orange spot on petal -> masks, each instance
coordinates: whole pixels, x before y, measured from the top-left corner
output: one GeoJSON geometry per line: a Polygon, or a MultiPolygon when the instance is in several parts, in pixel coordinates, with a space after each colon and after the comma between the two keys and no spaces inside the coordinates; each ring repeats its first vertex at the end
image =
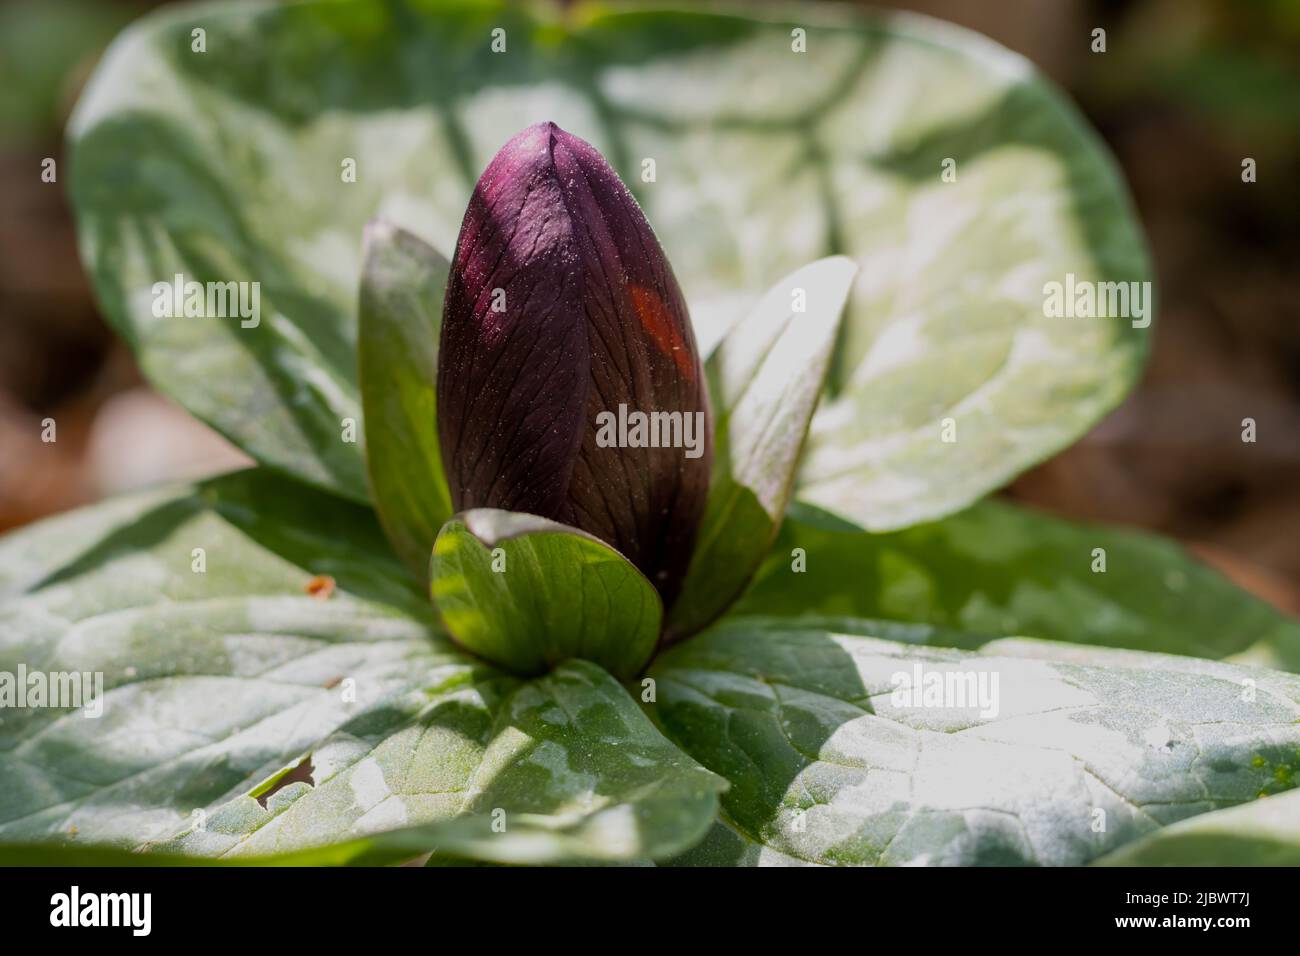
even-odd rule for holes
{"type": "Polygon", "coordinates": [[[682,375],[689,381],[695,381],[695,358],[684,337],[677,327],[671,310],[653,291],[633,284],[630,289],[636,315],[642,326],[662,353],[671,357],[682,375]]]}

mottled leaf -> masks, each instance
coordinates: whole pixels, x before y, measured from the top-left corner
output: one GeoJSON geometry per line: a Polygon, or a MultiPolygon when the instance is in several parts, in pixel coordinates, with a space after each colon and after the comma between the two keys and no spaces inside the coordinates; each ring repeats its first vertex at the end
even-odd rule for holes
{"type": "Polygon", "coordinates": [[[370,512],[336,497],[255,470],[137,499],[131,521],[103,522],[101,508],[124,520],[129,500],[85,509],[50,521],[51,560],[40,560],[45,522],[0,540],[0,567],[12,584],[0,605],[0,671],[76,672],[102,676],[101,716],[89,719],[79,710],[49,707],[0,710],[0,843],[38,838],[130,846],[159,837],[276,773],[345,723],[421,707],[432,689],[463,680],[484,669],[438,635],[432,609],[389,549],[370,512]],[[64,535],[80,524],[85,533],[76,552],[64,547],[64,535]],[[34,559],[40,575],[24,574],[34,559]]]}
{"type": "MultiPolygon", "coordinates": [[[[1011,639],[991,643],[975,654],[878,639],[876,623],[846,621],[833,630],[770,619],[732,620],[668,651],[651,669],[659,690],[655,718],[688,753],[732,783],[723,801],[726,814],[744,840],[803,861],[836,864],[1081,864],[1177,821],[1290,788],[1300,763],[1300,676],[1170,656],[1011,639]],[[911,682],[926,694],[915,702],[898,693],[911,682]]],[[[770,862],[764,855],[716,834],[709,839],[736,862],[770,862]]]]}
{"type": "Polygon", "coordinates": [[[203,831],[191,830],[151,850],[233,859],[269,854],[302,853],[314,845],[383,829],[367,853],[397,848],[459,858],[506,863],[548,863],[580,860],[621,861],[672,855],[694,844],[710,827],[724,783],[665,740],[616,681],[595,665],[575,660],[541,679],[517,686],[503,701],[485,697],[468,684],[432,701],[423,712],[400,728],[375,729],[361,740],[346,727],[319,745],[314,754],[326,765],[314,787],[295,785],[263,810],[253,796],[242,796],[215,810],[203,831]],[[400,829],[419,820],[424,826],[400,829]]]}
{"type": "Polygon", "coordinates": [[[0,540],[0,685],[19,672],[85,673],[90,707],[4,707],[0,722],[0,863],[120,863],[129,850],[301,864],[393,862],[433,851],[461,858],[516,862],[568,859],[640,860],[680,853],[706,833],[722,783],[666,742],[619,684],[593,664],[575,662],[532,684],[505,677],[451,645],[434,624],[432,610],[386,544],[372,515],[352,503],[255,470],[75,512],[0,540]],[[67,546],[78,523],[85,532],[78,553],[67,546]],[[496,828],[498,808],[505,814],[505,833],[496,828]]]}
{"type": "Polygon", "coordinates": [[[826,519],[810,508],[795,505],[765,566],[737,607],[737,613],[790,616],[831,615],[914,621],[950,629],[941,638],[964,640],[969,647],[1008,634],[1236,661],[1287,670],[1300,670],[1300,624],[1242,590],[1168,540],[1136,531],[1068,521],[993,499],[942,520],[891,533],[872,534],[826,519]],[[792,570],[799,553],[801,548],[803,573],[792,570]]]}
{"type": "Polygon", "coordinates": [[[721,328],[784,274],[821,256],[842,252],[861,264],[837,366],[840,400],[820,410],[805,478],[807,498],[878,528],[912,524],[958,508],[1076,438],[1131,387],[1149,332],[1121,320],[1047,320],[1042,313],[1044,282],[1148,279],[1147,258],[1123,187],[1105,149],[1071,106],[1022,59],[974,34],[926,19],[845,9],[765,11],[762,18],[712,11],[579,8],[561,19],[499,0],[439,5],[361,0],[349,3],[243,4],[157,12],[124,33],[97,70],[71,124],[72,192],[85,261],[107,315],[135,349],[149,378],[260,461],[359,498],[366,491],[358,445],[340,439],[343,419],[360,419],[353,346],[362,224],[379,214],[450,250],[478,174],[510,135],[549,119],[595,145],[636,192],[703,328],[721,328]],[[250,330],[228,319],[154,319],[151,286],[179,272],[198,281],[260,281],[262,322],[250,330]],[[493,27],[507,31],[508,55],[490,49],[493,27]],[[191,29],[206,29],[206,55],[191,52],[191,29]],[[957,442],[940,443],[940,424],[956,418],[957,442]],[[791,49],[795,27],[806,30],[807,53],[791,49]],[[945,159],[955,160],[956,180],[944,182],[945,159]]]}

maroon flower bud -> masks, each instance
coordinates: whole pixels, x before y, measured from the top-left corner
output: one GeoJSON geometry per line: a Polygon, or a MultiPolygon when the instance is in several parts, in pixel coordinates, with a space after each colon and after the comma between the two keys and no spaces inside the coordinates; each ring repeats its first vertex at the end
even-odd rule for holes
{"type": "Polygon", "coordinates": [[[472,195],[458,239],[445,299],[437,384],[437,415],[444,464],[455,509],[489,507],[533,513],[583,529],[617,548],[653,582],[668,606],[679,591],[703,512],[709,483],[713,444],[707,390],[683,294],[645,216],[622,181],[594,147],[548,122],[525,129],[506,144],[488,166],[472,195]]]}

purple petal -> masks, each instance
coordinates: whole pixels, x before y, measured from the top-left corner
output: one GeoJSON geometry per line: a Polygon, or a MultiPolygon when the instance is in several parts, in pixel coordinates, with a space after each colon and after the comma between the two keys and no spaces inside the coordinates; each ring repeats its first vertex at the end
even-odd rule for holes
{"type": "Polygon", "coordinates": [[[439,359],[438,420],[444,459],[455,509],[490,507],[529,512],[582,528],[618,548],[644,572],[670,604],[687,566],[708,489],[712,444],[706,386],[685,302],[665,255],[634,198],[594,147],[546,122],[518,133],[493,159],[475,189],[461,229],[447,291],[439,359]],[[621,404],[630,411],[704,413],[703,456],[687,459],[685,448],[598,447],[596,421],[601,412],[617,413],[621,404]],[[504,290],[504,311],[493,311],[494,295],[504,290]]]}

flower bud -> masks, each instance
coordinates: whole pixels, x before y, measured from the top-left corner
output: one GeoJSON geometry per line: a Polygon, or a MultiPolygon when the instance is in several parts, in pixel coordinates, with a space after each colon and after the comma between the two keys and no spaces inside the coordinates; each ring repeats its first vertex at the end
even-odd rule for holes
{"type": "Polygon", "coordinates": [[[437,415],[443,458],[455,510],[487,507],[532,513],[585,530],[617,548],[645,574],[669,606],[680,589],[706,502],[712,455],[712,433],[706,384],[683,294],[660,245],[632,194],[595,148],[549,122],[519,132],[492,160],[473,192],[458,239],[446,293],[438,366],[437,415]]]}

